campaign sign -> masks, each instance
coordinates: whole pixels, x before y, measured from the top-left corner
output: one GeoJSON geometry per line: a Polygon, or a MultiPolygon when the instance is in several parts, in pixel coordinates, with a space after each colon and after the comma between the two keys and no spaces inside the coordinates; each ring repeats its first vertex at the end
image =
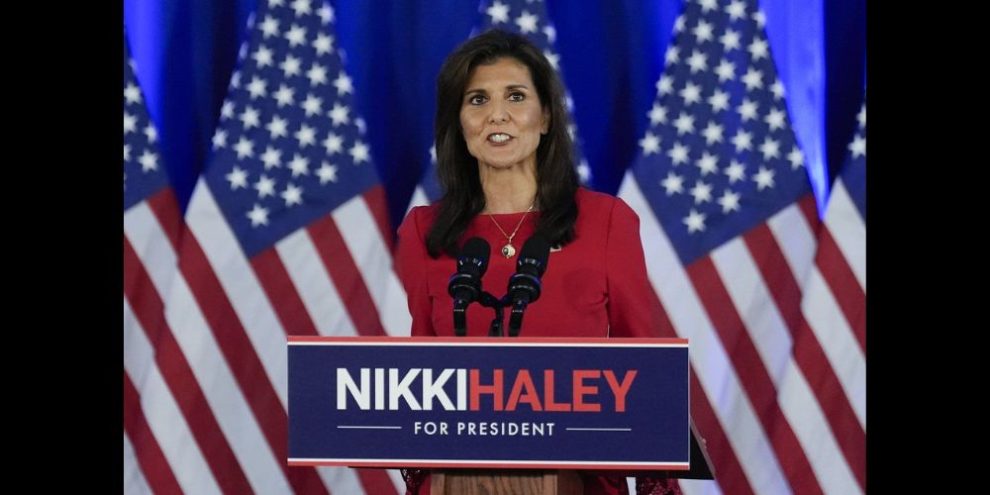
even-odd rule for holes
{"type": "Polygon", "coordinates": [[[383,467],[460,467],[566,469],[646,469],[685,470],[689,468],[688,342],[684,339],[441,338],[354,338],[288,337],[289,414],[289,464],[383,467]]]}

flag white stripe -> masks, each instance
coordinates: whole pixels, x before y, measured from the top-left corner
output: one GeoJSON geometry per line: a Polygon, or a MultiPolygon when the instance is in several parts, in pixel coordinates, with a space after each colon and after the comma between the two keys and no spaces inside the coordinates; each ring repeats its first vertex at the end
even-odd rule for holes
{"type": "Polygon", "coordinates": [[[383,320],[388,320],[390,326],[385,329],[390,336],[396,337],[411,336],[411,315],[409,312],[406,293],[394,270],[390,270],[387,284],[384,308],[380,308],[379,311],[384,313],[383,320]]]}
{"type": "Polygon", "coordinates": [[[862,491],[829,426],[822,410],[804,376],[791,361],[778,390],[778,400],[825,494],[858,494],[862,491]]]}
{"type": "Polygon", "coordinates": [[[423,189],[421,185],[417,185],[411,198],[406,212],[408,213],[411,209],[417,206],[426,206],[430,204],[430,201],[427,195],[423,189]]]}
{"type": "Polygon", "coordinates": [[[186,216],[188,227],[200,245],[246,333],[274,388],[283,408],[287,409],[287,354],[285,350],[286,334],[272,330],[282,328],[271,303],[264,292],[240,245],[226,221],[205,181],[200,179],[192,196],[186,216]]]}
{"type": "Polygon", "coordinates": [[[406,490],[405,482],[401,475],[400,471],[396,469],[387,469],[386,472],[396,489],[397,493],[404,494],[406,490]]]}
{"type": "Polygon", "coordinates": [[[849,264],[861,287],[866,291],[866,228],[865,223],[850,196],[842,180],[837,180],[830,194],[825,221],[830,232],[843,254],[843,258],[849,264]]]}
{"type": "Polygon", "coordinates": [[[745,244],[739,236],[711,252],[711,258],[722,282],[754,345],[776,388],[791,357],[793,341],[775,306],[768,303],[773,300],[745,244]]]}
{"type": "Polygon", "coordinates": [[[819,481],[825,493],[856,493],[859,488],[828,426],[827,421],[810,387],[793,358],[793,343],[784,321],[775,305],[769,303],[774,300],[743,241],[738,237],[713,251],[712,258],[723,282],[777,391],[777,401],[819,481]]]}
{"type": "Polygon", "coordinates": [[[408,334],[411,326],[411,317],[408,312],[404,294],[392,268],[392,259],[386,242],[377,226],[375,219],[367,204],[362,196],[356,196],[334,210],[332,216],[375,304],[382,325],[387,334],[392,335],[408,334]]]}
{"type": "Polygon", "coordinates": [[[817,267],[813,271],[806,286],[802,303],[802,312],[811,329],[820,343],[830,365],[836,374],[845,394],[849,400],[860,424],[865,432],[866,406],[866,358],[846,319],[817,267]]]}
{"type": "Polygon", "coordinates": [[[811,254],[815,252],[817,241],[815,234],[798,205],[794,204],[787,207],[771,217],[767,221],[769,228],[773,234],[774,238],[789,266],[793,275],[799,286],[805,281],[814,264],[814,260],[811,254]]]}
{"type": "Polygon", "coordinates": [[[720,341],[714,332],[707,314],[698,300],[693,286],[677,260],[677,255],[631,174],[627,173],[618,194],[640,215],[640,233],[644,247],[649,278],[679,335],[690,339],[691,350],[690,356],[694,371],[712,406],[713,411],[755,493],[788,493],[790,489],[772,448],[768,441],[720,341]]]}
{"type": "Polygon", "coordinates": [[[718,482],[711,480],[702,480],[680,479],[676,481],[681,485],[681,491],[686,495],[722,495],[722,489],[718,487],[718,482]]]}
{"type": "MultiPolygon", "coordinates": [[[[202,314],[201,309],[190,290],[184,277],[177,277],[171,291],[166,311],[167,320],[180,347],[190,366],[223,433],[254,490],[259,493],[283,493],[291,491],[279,463],[285,460],[276,458],[252,413],[250,407],[202,314]]],[[[285,354],[284,339],[279,349],[285,354]]]]}
{"type": "Polygon", "coordinates": [[[686,495],[722,495],[722,492],[716,481],[712,480],[679,479],[678,481],[682,491],[686,495]]]}
{"type": "Polygon", "coordinates": [[[133,331],[124,331],[124,366],[140,396],[140,405],[149,428],[152,432],[177,481],[184,491],[207,494],[220,493],[220,489],[212,475],[202,453],[195,442],[182,412],[179,408],[153,360],[155,353],[128,301],[124,297],[124,327],[133,331]]]}
{"type": "Polygon", "coordinates": [[[357,336],[356,331],[343,302],[319,255],[307,230],[300,229],[277,243],[276,248],[291,280],[295,286],[304,305],[319,334],[325,336],[357,336]]]}
{"type": "Polygon", "coordinates": [[[165,294],[177,270],[176,254],[168,238],[157,219],[146,202],[141,202],[128,209],[124,214],[124,234],[141,260],[145,270],[153,281],[160,294],[165,294]]]}
{"type": "Polygon", "coordinates": [[[125,431],[123,435],[123,494],[128,495],[152,494],[153,493],[147,483],[137,461],[135,452],[132,444],[125,431]]]}
{"type": "Polygon", "coordinates": [[[317,472],[322,481],[329,489],[332,495],[363,494],[365,491],[355,470],[349,468],[339,467],[317,467],[317,472]]]}
{"type": "MultiPolygon", "coordinates": [[[[146,334],[135,314],[129,300],[124,296],[123,301],[123,319],[124,327],[123,336],[124,354],[123,358],[126,372],[139,394],[143,396],[146,390],[146,384],[160,378],[155,359],[155,352],[148,341],[146,334]]],[[[165,390],[167,397],[172,398],[171,394],[166,386],[165,390]]],[[[142,397],[142,401],[151,400],[142,397]]]]}

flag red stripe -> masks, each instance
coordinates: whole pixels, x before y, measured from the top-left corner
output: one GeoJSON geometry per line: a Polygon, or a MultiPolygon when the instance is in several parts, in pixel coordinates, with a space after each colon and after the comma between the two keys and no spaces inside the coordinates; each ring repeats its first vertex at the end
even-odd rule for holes
{"type": "Polygon", "coordinates": [[[702,438],[698,439],[699,443],[704,441],[703,446],[709,454],[716,481],[724,493],[744,495],[752,495],[754,492],[734,450],[720,424],[692,366],[692,372],[690,376],[691,398],[691,416],[702,438]]]}
{"type": "Polygon", "coordinates": [[[307,228],[318,253],[334,284],[358,333],[363,336],[385,336],[386,332],[381,324],[375,304],[355,262],[344,240],[331,216],[327,216],[312,223],[307,228]]]}
{"type": "Polygon", "coordinates": [[[828,228],[822,228],[819,237],[819,247],[816,256],[816,263],[831,292],[852,330],[861,349],[865,354],[866,346],[866,326],[865,317],[866,295],[858,280],[828,228]]]}
{"type": "Polygon", "coordinates": [[[123,383],[123,403],[124,407],[123,422],[125,433],[129,436],[134,449],[137,461],[148,484],[155,494],[183,494],[174,474],[158,443],[148,425],[140,405],[140,396],[129,376],[125,371],[123,383]]]}
{"type": "Polygon", "coordinates": [[[865,464],[862,459],[865,433],[860,426],[851,403],[843,390],[839,379],[829,362],[820,343],[805,319],[801,310],[802,291],[770,229],[764,224],[753,229],[744,235],[744,240],[791,335],[793,343],[793,357],[820,404],[837,441],[842,440],[839,446],[861,487],[865,490],[865,464]]]}
{"type": "Polygon", "coordinates": [[[813,234],[817,234],[820,229],[821,229],[822,223],[818,216],[817,204],[814,195],[809,193],[798,200],[796,203],[801,213],[813,234]]]}
{"type": "Polygon", "coordinates": [[[269,299],[284,332],[288,335],[299,335],[314,336],[318,335],[318,331],[308,312],[277,251],[273,246],[255,255],[250,261],[251,265],[259,280],[260,285],[269,299]]]}
{"type": "MultiPolygon", "coordinates": [[[[827,419],[833,435],[861,488],[866,492],[866,434],[860,423],[844,390],[836,377],[832,368],[826,366],[827,370],[808,369],[804,374],[816,396],[827,419]]],[[[806,358],[803,354],[806,347],[795,344],[795,359],[800,362],[806,358]]],[[[803,317],[801,323],[805,335],[814,335],[803,317]]]]}
{"type": "MultiPolygon", "coordinates": [[[[277,251],[273,248],[269,248],[256,255],[251,261],[252,266],[281,323],[283,328],[288,335],[318,335],[318,332],[295,287],[277,251]]],[[[378,494],[396,494],[394,484],[383,469],[357,469],[356,473],[365,493],[378,494]]]]}
{"type": "Polygon", "coordinates": [[[157,219],[163,232],[170,243],[174,252],[178,251],[183,225],[179,206],[173,190],[170,186],[147,198],[146,202],[154,215],[157,219]]]}
{"type": "Polygon", "coordinates": [[[148,341],[154,346],[155,361],[162,376],[184,417],[196,443],[221,489],[227,492],[251,492],[251,487],[220,427],[190,366],[164,317],[164,307],[161,299],[128,239],[124,237],[124,265],[125,277],[133,279],[133,283],[125,284],[125,295],[130,302],[136,317],[147,336],[148,341]]]}
{"type": "MultiPolygon", "coordinates": [[[[750,495],[754,493],[742,468],[730,444],[698,379],[693,365],[691,365],[690,382],[691,392],[691,418],[698,430],[700,436],[697,440],[704,443],[703,448],[708,452],[712,465],[711,467],[723,492],[744,495],[750,495]]],[[[657,291],[653,290],[643,296],[649,299],[647,306],[661,309],[654,315],[660,337],[685,337],[690,334],[678,335],[663,303],[657,295],[657,291]]]]}
{"type": "Polygon", "coordinates": [[[390,223],[387,204],[388,204],[384,188],[380,185],[376,185],[363,194],[364,200],[371,212],[382,236],[390,252],[395,246],[394,237],[394,233],[390,223]]]}
{"type": "Polygon", "coordinates": [[[295,492],[312,493],[327,493],[326,488],[314,469],[309,467],[291,468],[287,467],[287,415],[233,307],[196,238],[190,232],[184,237],[179,259],[179,267],[203,314],[235,379],[272,451],[279,466],[285,473],[295,492]]]}
{"type": "Polygon", "coordinates": [[[673,324],[670,320],[665,307],[656,292],[656,290],[652,290],[642,296],[652,300],[647,302],[646,306],[649,308],[660,308],[653,316],[658,328],[658,332],[660,337],[674,338],[683,336],[678,335],[673,324]]]}
{"type": "Polygon", "coordinates": [[[352,468],[356,473],[364,489],[365,493],[379,495],[377,494],[388,495],[397,494],[396,488],[388,475],[384,469],[358,468],[352,468]]]}
{"type": "Polygon", "coordinates": [[[799,493],[822,493],[821,489],[808,460],[776,399],[777,395],[774,385],[739,315],[710,258],[706,256],[686,267],[689,276],[733,365],[774,450],[790,485],[799,493]]]}
{"type": "MultiPolygon", "coordinates": [[[[691,418],[701,437],[697,442],[705,442],[703,448],[708,452],[717,481],[723,492],[744,495],[750,495],[754,493],[730,444],[698,379],[693,365],[691,365],[690,382],[691,418]]],[[[660,337],[689,337],[688,329],[684,329],[684,335],[678,334],[655,287],[654,289],[643,296],[650,299],[645,306],[659,308],[658,312],[654,315],[660,337]]]]}

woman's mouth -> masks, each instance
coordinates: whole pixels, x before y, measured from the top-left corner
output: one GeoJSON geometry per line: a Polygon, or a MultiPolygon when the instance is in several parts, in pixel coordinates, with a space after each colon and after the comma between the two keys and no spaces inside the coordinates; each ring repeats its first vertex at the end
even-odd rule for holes
{"type": "Polygon", "coordinates": [[[512,136],[504,133],[493,133],[488,136],[487,139],[490,142],[494,144],[502,144],[512,139],[512,136]]]}

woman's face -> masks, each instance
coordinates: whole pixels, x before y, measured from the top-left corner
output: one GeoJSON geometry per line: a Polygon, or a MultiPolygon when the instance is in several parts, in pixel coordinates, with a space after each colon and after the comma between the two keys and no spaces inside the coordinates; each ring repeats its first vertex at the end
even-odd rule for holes
{"type": "Polygon", "coordinates": [[[535,171],[537,149],[542,135],[548,131],[549,117],[542,106],[527,66],[513,58],[503,57],[490,64],[477,65],[472,73],[463,96],[460,114],[460,123],[469,153],[477,159],[480,167],[509,168],[519,165],[529,165],[535,171]]]}

